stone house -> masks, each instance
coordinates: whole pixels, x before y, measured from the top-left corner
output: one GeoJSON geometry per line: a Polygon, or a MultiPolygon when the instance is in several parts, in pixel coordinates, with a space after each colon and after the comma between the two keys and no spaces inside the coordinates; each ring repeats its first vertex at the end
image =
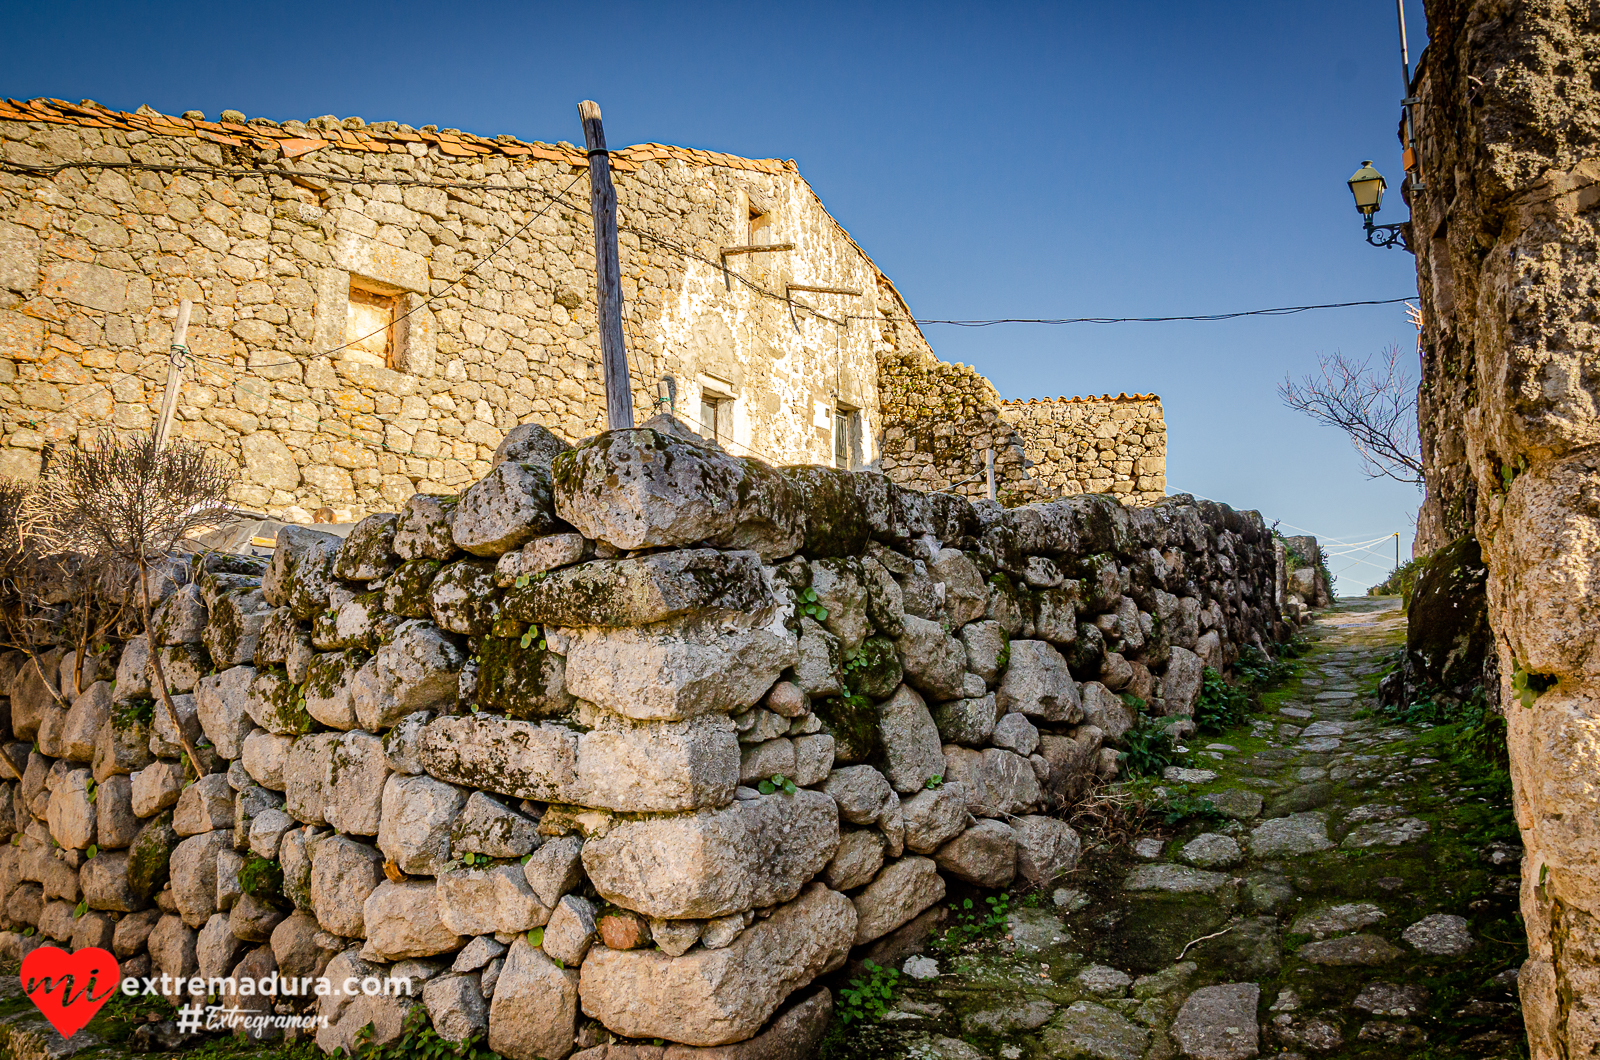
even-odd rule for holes
{"type": "MultiPolygon", "coordinates": [[[[575,441],[604,425],[585,153],[579,148],[353,118],[279,122],[224,111],[219,121],[48,100],[0,102],[0,474],[36,476],[49,448],[103,428],[151,429],[162,401],[178,302],[195,303],[173,434],[216,447],[243,467],[236,502],[298,522],[329,506],[341,522],[402,503],[415,492],[454,493],[487,472],[494,449],[511,427],[532,419],[575,441]]],[[[908,431],[894,422],[905,407],[883,400],[885,365],[916,362],[944,372],[895,287],[827,211],[794,164],[647,143],[613,152],[630,376],[640,418],[668,409],[733,452],[779,463],[879,466],[924,488],[982,491],[983,448],[990,447],[1018,497],[1062,493],[1032,483],[1021,438],[954,432],[938,473],[884,456],[908,431]]],[[[957,365],[983,385],[986,408],[999,400],[981,375],[957,365]]]]}

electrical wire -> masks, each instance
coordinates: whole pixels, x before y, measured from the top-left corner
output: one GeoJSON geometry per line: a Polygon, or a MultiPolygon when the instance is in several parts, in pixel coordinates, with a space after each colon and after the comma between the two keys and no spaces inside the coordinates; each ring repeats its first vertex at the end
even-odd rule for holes
{"type": "Polygon", "coordinates": [[[1005,318],[977,320],[913,318],[916,325],[941,324],[965,327],[984,327],[1002,324],[1032,324],[1055,325],[1085,323],[1104,324],[1142,322],[1217,321],[1256,316],[1287,316],[1315,310],[1395,304],[1419,297],[1415,294],[1396,298],[1295,306],[1211,314],[1137,317],[1111,317],[1043,318],[1005,318]]]}

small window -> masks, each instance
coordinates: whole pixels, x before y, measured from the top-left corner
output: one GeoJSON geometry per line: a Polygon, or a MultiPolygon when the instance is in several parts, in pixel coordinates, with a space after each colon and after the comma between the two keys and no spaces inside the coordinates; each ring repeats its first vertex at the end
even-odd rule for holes
{"type": "Polygon", "coordinates": [[[772,215],[768,212],[762,210],[752,202],[749,206],[749,214],[746,245],[751,246],[764,245],[771,242],[771,229],[772,215]]]}
{"type": "Polygon", "coordinates": [[[370,354],[376,362],[392,369],[397,367],[394,328],[399,298],[352,286],[350,292],[345,342],[348,348],[370,354]]]}
{"type": "Polygon", "coordinates": [[[835,410],[834,423],[834,447],[835,467],[843,469],[854,469],[862,464],[861,419],[860,410],[839,408],[835,410]]]}
{"type": "Polygon", "coordinates": [[[703,392],[700,404],[700,423],[702,436],[714,441],[721,441],[727,437],[730,424],[726,422],[726,409],[729,403],[703,392]]]}

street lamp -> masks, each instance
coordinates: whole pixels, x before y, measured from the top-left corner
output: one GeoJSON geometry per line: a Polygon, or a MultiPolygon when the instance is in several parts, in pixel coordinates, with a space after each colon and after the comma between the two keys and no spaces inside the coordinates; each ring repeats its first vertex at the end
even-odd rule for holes
{"type": "Polygon", "coordinates": [[[1375,225],[1371,217],[1379,211],[1386,186],[1385,178],[1372,166],[1371,160],[1365,160],[1360,168],[1347,181],[1357,209],[1364,217],[1367,242],[1373,246],[1391,248],[1397,245],[1410,250],[1406,233],[1407,223],[1388,225],[1375,225]]]}

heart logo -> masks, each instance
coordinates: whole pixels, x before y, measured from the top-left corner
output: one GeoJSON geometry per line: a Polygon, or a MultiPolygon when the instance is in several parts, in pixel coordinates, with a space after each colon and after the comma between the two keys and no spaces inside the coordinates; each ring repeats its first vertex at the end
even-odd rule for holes
{"type": "Polygon", "coordinates": [[[21,981],[24,992],[63,1037],[69,1038],[88,1023],[116,990],[119,983],[119,966],[112,953],[100,948],[86,948],[73,953],[54,947],[40,947],[27,955],[21,963],[21,981]]]}

